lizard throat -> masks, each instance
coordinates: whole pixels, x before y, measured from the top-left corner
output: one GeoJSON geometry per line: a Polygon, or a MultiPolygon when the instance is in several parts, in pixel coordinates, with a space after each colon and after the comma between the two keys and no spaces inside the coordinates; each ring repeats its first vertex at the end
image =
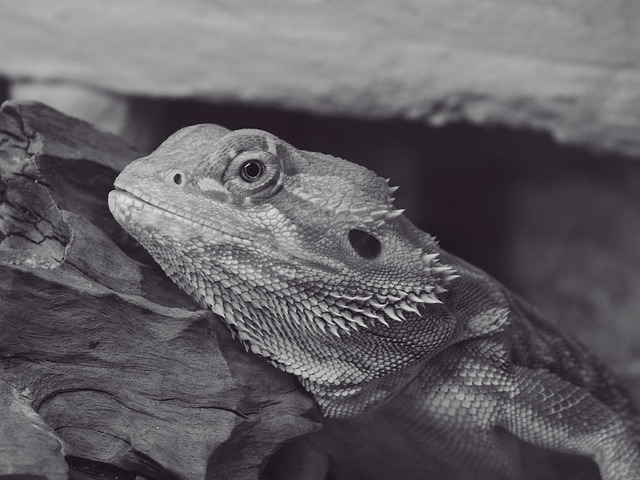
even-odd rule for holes
{"type": "MultiPolygon", "coordinates": [[[[250,318],[254,307],[262,311],[276,299],[278,316],[282,316],[282,308],[294,326],[313,336],[341,337],[377,326],[389,327],[390,323],[407,321],[407,317],[422,317],[425,310],[441,303],[437,295],[445,292],[441,282],[388,286],[379,289],[374,285],[361,284],[341,271],[330,272],[310,264],[294,262],[290,253],[277,248],[267,239],[258,242],[228,232],[234,227],[227,222],[224,232],[212,225],[201,214],[198,221],[185,215],[169,204],[156,201],[135,188],[118,189],[109,194],[109,206],[114,215],[151,254],[173,280],[230,323],[245,323],[242,318],[250,318]]],[[[449,267],[439,263],[437,255],[423,254],[424,267],[445,276],[454,274],[449,267]]],[[[255,339],[241,338],[255,344],[255,339]]],[[[260,339],[265,336],[263,332],[256,335],[260,339]]],[[[267,332],[271,336],[276,332],[267,332]]]]}

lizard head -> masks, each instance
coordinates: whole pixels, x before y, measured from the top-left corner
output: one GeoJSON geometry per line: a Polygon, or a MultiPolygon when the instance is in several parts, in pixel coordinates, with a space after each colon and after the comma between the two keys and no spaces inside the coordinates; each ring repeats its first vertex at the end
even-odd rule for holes
{"type": "Polygon", "coordinates": [[[298,150],[270,133],[257,130],[230,131],[216,125],[196,125],[176,132],[153,153],[128,165],[117,179],[108,201],[114,217],[148,250],[165,271],[185,291],[223,317],[237,337],[251,350],[309,383],[328,386],[355,385],[416,361],[444,347],[454,331],[438,298],[456,276],[452,268],[442,263],[434,239],[416,228],[393,204],[393,190],[385,180],[363,167],[332,156],[298,150]]]}

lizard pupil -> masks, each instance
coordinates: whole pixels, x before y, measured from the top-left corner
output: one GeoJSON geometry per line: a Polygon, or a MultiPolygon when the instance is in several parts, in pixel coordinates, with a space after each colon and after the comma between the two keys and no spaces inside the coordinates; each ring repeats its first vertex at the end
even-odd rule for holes
{"type": "Polygon", "coordinates": [[[182,174],[178,173],[176,173],[173,177],[173,182],[177,185],[181,185],[183,181],[182,174]]]}
{"type": "Polygon", "coordinates": [[[365,259],[370,260],[375,258],[381,253],[381,243],[377,238],[365,231],[357,229],[353,229],[349,231],[348,237],[351,245],[358,255],[365,259]]]}
{"type": "Polygon", "coordinates": [[[243,163],[240,169],[240,175],[242,179],[248,182],[251,182],[255,181],[263,175],[265,170],[265,165],[261,161],[255,160],[248,160],[247,162],[243,163]]]}

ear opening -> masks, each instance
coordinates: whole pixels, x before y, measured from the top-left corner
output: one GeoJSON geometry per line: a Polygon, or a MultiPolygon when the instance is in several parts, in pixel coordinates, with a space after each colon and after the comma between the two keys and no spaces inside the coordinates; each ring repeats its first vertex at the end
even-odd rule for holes
{"type": "Polygon", "coordinates": [[[348,234],[349,242],[358,255],[365,259],[370,260],[377,258],[381,252],[381,243],[377,238],[364,230],[356,229],[351,229],[348,234]]]}

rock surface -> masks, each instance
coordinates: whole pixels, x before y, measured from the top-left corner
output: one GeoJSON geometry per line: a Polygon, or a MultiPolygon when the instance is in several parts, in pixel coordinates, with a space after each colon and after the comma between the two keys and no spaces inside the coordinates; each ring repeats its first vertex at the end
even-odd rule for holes
{"type": "Polygon", "coordinates": [[[77,0],[4,0],[0,17],[0,73],[12,79],[83,84],[125,95],[199,99],[214,102],[247,102],[322,113],[355,115],[361,117],[412,118],[438,125],[458,121],[546,131],[562,142],[634,157],[640,156],[640,4],[635,0],[572,0],[559,3],[552,0],[427,0],[380,1],[343,3],[325,0],[223,1],[212,3],[201,0],[163,2],[114,0],[99,6],[77,0]]]}
{"type": "Polygon", "coordinates": [[[201,310],[155,268],[146,253],[124,234],[108,212],[106,197],[119,168],[138,155],[116,137],[93,129],[90,125],[62,115],[40,104],[5,103],[0,113],[0,265],[0,407],[4,415],[0,428],[0,478],[8,474],[43,475],[23,478],[66,479],[67,463],[74,479],[133,479],[136,475],[156,479],[256,479],[264,460],[288,439],[319,428],[318,416],[312,401],[302,393],[291,378],[245,352],[211,311],[201,310]]]}

